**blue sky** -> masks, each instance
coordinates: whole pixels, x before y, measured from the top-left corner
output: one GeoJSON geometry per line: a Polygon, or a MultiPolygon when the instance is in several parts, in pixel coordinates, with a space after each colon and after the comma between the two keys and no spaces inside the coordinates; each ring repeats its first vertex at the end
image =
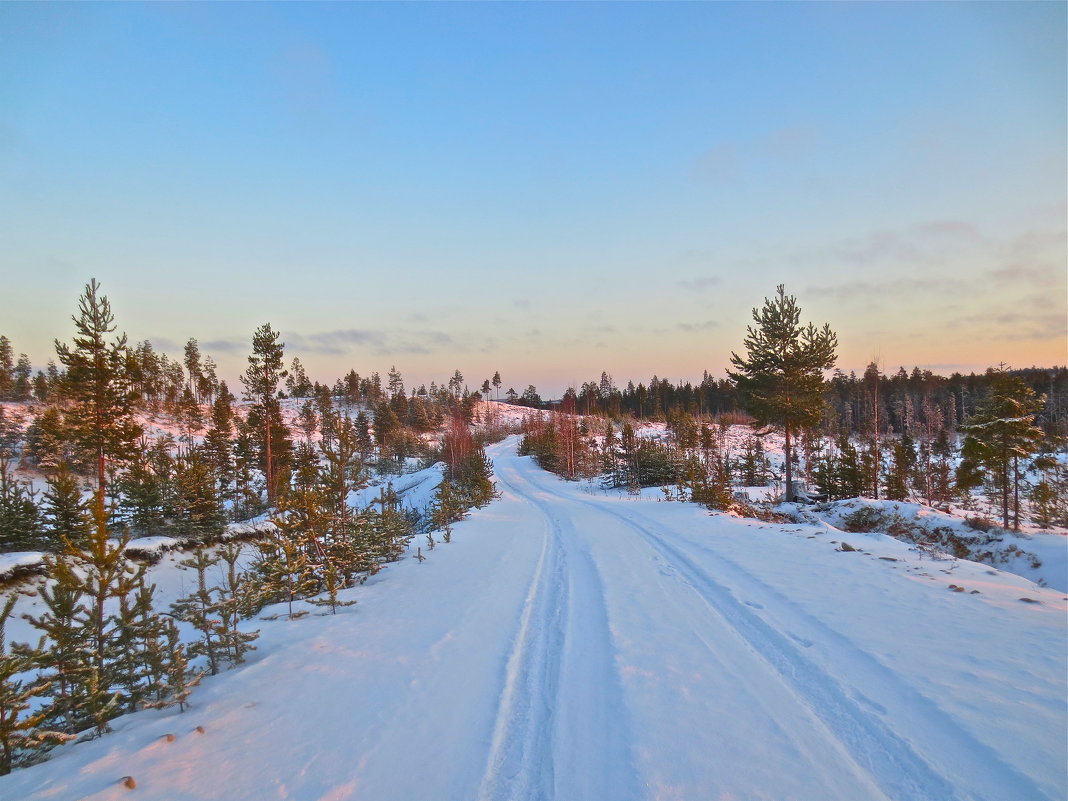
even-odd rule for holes
{"type": "Polygon", "coordinates": [[[398,366],[410,384],[463,372],[473,386],[499,369],[507,386],[534,383],[550,394],[608,371],[620,380],[720,374],[744,335],[750,311],[783,282],[809,318],[839,332],[841,367],[925,365],[937,371],[1066,363],[1066,6],[1062,3],[640,3],[78,4],[0,3],[0,269],[7,295],[0,331],[39,365],[53,356],[52,338],[69,339],[77,296],[90,276],[99,279],[128,335],[177,355],[190,335],[233,376],[240,370],[256,325],[269,320],[318,380],[398,366]]]}

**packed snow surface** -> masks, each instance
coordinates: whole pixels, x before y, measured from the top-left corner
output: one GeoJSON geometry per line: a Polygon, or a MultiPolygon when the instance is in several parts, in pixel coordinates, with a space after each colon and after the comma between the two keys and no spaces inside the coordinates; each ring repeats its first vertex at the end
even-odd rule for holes
{"type": "Polygon", "coordinates": [[[2,799],[289,799],[296,801],[475,799],[589,801],[644,799],[1027,801],[1067,797],[1068,722],[1065,595],[984,565],[932,555],[884,534],[844,534],[824,524],[782,526],[709,513],[695,506],[605,494],[543,472],[528,458],[516,456],[514,438],[490,449],[502,498],[455,527],[451,544],[440,544],[420,562],[408,558],[346,595],[360,602],[336,614],[257,622],[262,634],[250,664],[207,679],[193,694],[193,709],[144,712],[117,720],[114,734],[58,749],[50,762],[0,778],[2,799]],[[133,792],[119,782],[127,775],[137,782],[133,792]]]}

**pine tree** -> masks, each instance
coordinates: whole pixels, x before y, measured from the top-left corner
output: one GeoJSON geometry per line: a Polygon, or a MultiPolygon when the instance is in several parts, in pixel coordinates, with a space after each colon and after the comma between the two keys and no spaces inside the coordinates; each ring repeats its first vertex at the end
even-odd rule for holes
{"type": "Polygon", "coordinates": [[[199,639],[187,649],[190,656],[202,655],[206,657],[211,675],[217,675],[222,658],[220,642],[223,631],[223,622],[217,599],[218,588],[208,586],[206,574],[208,569],[218,564],[220,560],[218,556],[210,556],[204,547],[196,549],[192,557],[179,561],[179,567],[196,570],[196,589],[190,594],[171,604],[171,612],[176,619],[189,623],[199,632],[199,639]]]}
{"type": "Polygon", "coordinates": [[[66,429],[83,452],[91,456],[96,468],[97,488],[95,503],[100,507],[99,515],[103,518],[107,487],[108,463],[130,456],[142,430],[133,420],[133,395],[128,374],[128,350],[125,333],[108,344],[107,335],[115,331],[114,317],[107,296],[98,296],[99,285],[94,278],[86,286],[84,294],[79,300],[79,315],[72,318],[77,332],[71,346],[56,340],[55,345],[60,362],[67,368],[62,388],[71,405],[66,414],[66,429]]]}
{"type": "Polygon", "coordinates": [[[252,564],[252,578],[256,603],[260,607],[270,603],[285,601],[292,617],[292,602],[318,592],[321,585],[321,570],[326,558],[324,537],[329,521],[315,463],[300,465],[301,469],[294,475],[292,484],[281,491],[271,521],[274,527],[271,535],[257,543],[261,556],[252,564]]]}
{"type": "MultiPolygon", "coordinates": [[[[62,555],[46,558],[46,570],[55,582],[54,591],[77,599],[71,630],[63,635],[75,643],[77,648],[71,673],[73,683],[72,710],[77,721],[91,724],[99,735],[108,729],[108,721],[121,712],[123,678],[119,665],[121,623],[107,610],[111,602],[125,599],[136,591],[144,574],[144,569],[133,566],[123,554],[130,537],[126,534],[113,544],[108,540],[105,522],[99,516],[84,548],[67,541],[62,555]]],[[[42,598],[46,591],[41,587],[42,598]]]]}
{"type": "Polygon", "coordinates": [[[846,434],[842,434],[839,438],[837,446],[839,454],[837,466],[837,472],[838,498],[853,498],[861,496],[864,484],[864,473],[860,456],[855,446],[846,434]]]}
{"type": "Polygon", "coordinates": [[[312,392],[312,385],[298,356],[293,358],[289,374],[284,381],[289,392],[290,397],[297,398],[306,398],[310,396],[312,392]]]}
{"type": "Polygon", "coordinates": [[[834,366],[837,337],[827,324],[820,330],[810,323],[803,327],[799,323],[800,311],[793,296],[786,296],[783,285],[778,285],[775,299],[765,299],[764,308],[752,312],[757,328],[750,326],[744,342],[747,354],[745,359],[732,352],[731,361],[739,372],[727,372],[736,383],[746,409],[761,424],[771,423],[781,426],[785,431],[786,501],[794,499],[793,468],[793,436],[798,430],[819,424],[823,411],[823,371],[834,366]]]}
{"type": "Polygon", "coordinates": [[[15,379],[13,399],[17,401],[25,401],[31,399],[32,389],[32,367],[28,354],[22,353],[17,360],[14,372],[15,379]]]}
{"type": "Polygon", "coordinates": [[[45,685],[41,695],[52,699],[44,709],[47,728],[69,733],[79,732],[88,725],[81,714],[77,702],[85,658],[89,646],[87,629],[76,624],[86,609],[81,602],[82,588],[61,582],[54,583],[41,582],[36,591],[45,609],[39,617],[25,616],[28,622],[43,634],[40,646],[27,652],[45,685]]]}
{"type": "Polygon", "coordinates": [[[250,595],[250,606],[257,611],[268,604],[286,602],[289,616],[293,615],[293,602],[319,590],[319,581],[315,574],[314,565],[301,543],[290,537],[295,532],[287,526],[278,529],[270,536],[256,543],[260,553],[251,566],[252,589],[250,595]]]}
{"type": "Polygon", "coordinates": [[[241,547],[234,543],[227,543],[220,547],[217,554],[225,567],[224,575],[225,581],[218,589],[216,605],[222,624],[218,634],[220,648],[227,661],[234,665],[243,663],[248,651],[256,649],[252,644],[259,636],[259,631],[242,632],[239,627],[243,610],[247,610],[250,584],[247,574],[239,570],[238,563],[241,558],[241,547]]]}
{"type": "Polygon", "coordinates": [[[908,499],[910,456],[910,446],[903,435],[901,439],[894,441],[891,446],[891,460],[884,482],[884,498],[893,501],[904,501],[908,499]]]}
{"type": "Polygon", "coordinates": [[[947,504],[951,501],[954,492],[952,464],[953,450],[947,430],[943,428],[939,432],[931,446],[932,461],[931,466],[931,501],[933,505],[947,504]]]}
{"type": "Polygon", "coordinates": [[[170,455],[167,440],[150,444],[147,439],[142,438],[140,447],[128,463],[116,483],[119,492],[118,509],[120,521],[143,536],[155,535],[164,528],[168,515],[172,510],[174,461],[170,455]]]}
{"type": "Polygon", "coordinates": [[[194,435],[204,427],[203,415],[194,395],[190,389],[185,388],[182,392],[176,411],[176,415],[180,430],[179,440],[186,444],[192,444],[194,440],[194,435]]]}
{"type": "Polygon", "coordinates": [[[80,547],[86,544],[92,525],[89,508],[82,495],[82,490],[77,479],[65,464],[61,464],[58,470],[47,478],[47,488],[43,494],[42,517],[45,533],[52,547],[59,548],[64,538],[80,547]]]}
{"type": "Polygon", "coordinates": [[[988,394],[979,404],[974,415],[960,429],[966,434],[962,449],[962,461],[958,473],[958,484],[969,485],[968,479],[977,469],[985,471],[990,478],[1001,501],[1003,524],[1007,529],[1010,524],[1010,507],[1013,512],[1013,527],[1019,530],[1019,499],[1020,477],[1019,461],[1037,450],[1044,435],[1042,429],[1035,425],[1035,415],[1043,409],[1044,398],[1040,397],[1019,378],[1002,371],[993,373],[988,394]]]}
{"type": "Polygon", "coordinates": [[[200,542],[209,541],[221,534],[225,527],[225,513],[208,457],[201,448],[194,447],[179,456],[175,463],[174,489],[175,493],[174,503],[175,531],[180,535],[200,542]]]}
{"type": "Polygon", "coordinates": [[[443,531],[443,542],[451,543],[452,523],[460,519],[464,511],[460,504],[452,481],[444,474],[436,489],[430,508],[430,521],[434,529],[443,531]]]}
{"type": "Polygon", "coordinates": [[[0,549],[7,551],[32,550],[41,542],[41,524],[39,511],[36,502],[36,494],[31,487],[15,478],[8,458],[0,453],[0,549]]]}
{"type": "Polygon", "coordinates": [[[191,690],[199,685],[206,672],[200,670],[192,670],[189,665],[188,648],[181,642],[178,626],[169,619],[165,630],[166,641],[164,682],[165,692],[161,700],[162,705],[178,704],[180,712],[184,712],[191,690]]]}
{"type": "Polygon", "coordinates": [[[190,338],[187,342],[184,349],[184,362],[187,372],[187,389],[196,402],[200,401],[199,389],[203,378],[203,373],[198,342],[195,338],[190,338]]]}
{"type": "Polygon", "coordinates": [[[69,441],[64,424],[62,414],[58,407],[50,406],[41,412],[27,430],[25,454],[34,465],[44,472],[48,472],[57,469],[62,465],[83,467],[69,441]]]}
{"type": "Polygon", "coordinates": [[[138,577],[136,588],[131,593],[118,597],[119,612],[113,619],[116,628],[114,668],[117,682],[123,689],[123,711],[130,712],[158,703],[165,695],[166,654],[163,647],[166,627],[162,618],[154,610],[155,585],[146,585],[143,574],[138,577]]]}
{"type": "Polygon", "coordinates": [[[758,437],[748,436],[744,442],[741,457],[738,465],[739,475],[742,485],[751,487],[764,486],[767,480],[767,463],[762,442],[758,437]]]}
{"type": "Polygon", "coordinates": [[[61,733],[48,730],[43,725],[48,713],[47,706],[34,709],[33,698],[43,696],[50,684],[33,673],[35,651],[31,649],[9,650],[5,639],[5,625],[10,617],[18,597],[15,593],[8,595],[0,609],[0,775],[6,775],[14,767],[32,760],[50,746],[66,739],[61,733]]]}
{"type": "Polygon", "coordinates": [[[203,443],[205,453],[211,464],[218,488],[222,497],[229,497],[229,490],[235,479],[234,450],[234,414],[232,406],[232,399],[225,382],[221,382],[211,410],[211,421],[203,443]]]}
{"type": "Polygon", "coordinates": [[[276,397],[279,382],[289,374],[283,367],[284,343],[278,342],[279,334],[268,324],[263,324],[253,335],[253,353],[248,357],[249,367],[241,379],[245,387],[246,399],[254,402],[248,416],[258,420],[262,449],[261,463],[266,480],[268,503],[274,504],[278,488],[276,482],[281,454],[288,444],[276,397]]]}
{"type": "Polygon", "coordinates": [[[0,335],[0,401],[14,400],[15,372],[15,365],[13,351],[10,340],[6,336],[0,335]]]}

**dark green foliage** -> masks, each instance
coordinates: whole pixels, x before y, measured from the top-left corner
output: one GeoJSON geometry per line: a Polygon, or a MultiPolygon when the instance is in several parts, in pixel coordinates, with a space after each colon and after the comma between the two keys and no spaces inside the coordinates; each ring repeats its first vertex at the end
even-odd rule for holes
{"type": "Polygon", "coordinates": [[[873,507],[863,506],[843,517],[843,530],[851,532],[867,533],[880,530],[885,530],[890,521],[880,509],[873,507]]]}
{"type": "Polygon", "coordinates": [[[742,485],[752,487],[765,485],[767,480],[767,460],[764,453],[763,443],[759,437],[750,436],[744,441],[742,453],[737,463],[738,478],[742,485]]]}
{"type": "Polygon", "coordinates": [[[15,364],[12,345],[10,341],[6,336],[0,335],[0,401],[7,401],[14,400],[15,374],[15,364]]]}
{"type": "Polygon", "coordinates": [[[884,479],[884,498],[893,501],[903,501],[908,499],[910,470],[915,460],[915,454],[912,450],[910,439],[905,434],[899,439],[893,442],[891,446],[891,460],[884,479]]]}
{"type": "Polygon", "coordinates": [[[180,711],[184,712],[190,693],[201,681],[205,673],[201,670],[190,669],[188,648],[180,641],[179,629],[173,620],[167,619],[164,628],[165,640],[162,661],[161,695],[154,700],[146,701],[144,705],[151,708],[158,708],[162,706],[178,705],[180,711]]]}
{"type": "Polygon", "coordinates": [[[29,461],[43,471],[50,471],[56,469],[61,465],[84,467],[84,462],[78,461],[73,447],[69,441],[60,410],[55,406],[48,406],[34,421],[27,430],[24,455],[28,457],[29,461]]]}
{"type": "Polygon", "coordinates": [[[930,477],[931,495],[930,502],[934,505],[948,504],[952,498],[955,491],[952,464],[953,450],[947,431],[943,428],[939,432],[931,447],[932,460],[930,469],[931,473],[930,477]]]}
{"type": "Polygon", "coordinates": [[[234,436],[235,432],[232,397],[223,381],[212,406],[209,428],[205,436],[203,444],[204,453],[211,466],[218,490],[223,497],[229,497],[235,478],[234,436]]]}
{"type": "Polygon", "coordinates": [[[21,482],[14,477],[10,461],[6,456],[0,455],[0,551],[32,550],[41,544],[42,529],[39,511],[37,507],[35,494],[28,484],[21,482]]]}
{"type": "Polygon", "coordinates": [[[179,566],[196,571],[196,589],[188,595],[171,604],[171,612],[176,619],[189,623],[199,632],[199,639],[187,648],[189,656],[205,655],[211,675],[217,675],[222,660],[220,643],[223,621],[217,603],[219,588],[208,585],[207,570],[220,562],[219,556],[209,556],[205,548],[197,548],[192,557],[180,561],[179,566]]]}
{"type": "Polygon", "coordinates": [[[806,326],[799,325],[800,311],[793,296],[787,296],[783,286],[779,285],[774,299],[766,299],[763,308],[752,310],[757,327],[750,326],[744,342],[747,353],[745,359],[732,352],[731,361],[738,372],[727,372],[737,384],[745,409],[761,423],[783,426],[786,437],[786,500],[792,500],[794,492],[792,466],[793,445],[792,437],[795,432],[818,424],[823,414],[823,371],[834,366],[837,337],[826,324],[821,331],[810,323],[806,326]]]}
{"type": "Polygon", "coordinates": [[[692,456],[683,459],[677,467],[679,478],[678,482],[681,497],[715,510],[730,510],[734,504],[729,460],[724,453],[716,451],[703,458],[692,456]]]}
{"type": "Polygon", "coordinates": [[[90,727],[100,734],[108,729],[108,722],[137,698],[131,698],[130,664],[123,649],[129,647],[129,618],[108,613],[108,606],[113,601],[129,610],[138,600],[134,596],[142,585],[144,569],[133,566],[122,553],[129,539],[125,537],[114,543],[109,541],[103,516],[99,513],[84,548],[68,542],[61,554],[45,558],[47,570],[54,583],[50,586],[43,582],[38,589],[48,611],[39,619],[29,618],[51,641],[45,666],[54,668],[63,700],[54,713],[63,718],[65,732],[74,733],[90,727]]]}
{"type": "Polygon", "coordinates": [[[8,650],[4,629],[18,597],[11,593],[0,607],[0,776],[9,773],[14,767],[31,762],[51,746],[66,739],[61,733],[49,730],[44,726],[48,713],[48,707],[39,707],[35,710],[31,699],[45,695],[50,683],[31,673],[38,651],[27,648],[8,650]]]}
{"type": "Polygon", "coordinates": [[[60,549],[64,538],[79,547],[86,545],[92,526],[92,521],[88,505],[83,497],[82,489],[77,479],[65,464],[61,464],[58,470],[48,478],[48,486],[44,493],[41,510],[44,530],[51,549],[60,549]]]}
{"type": "Polygon", "coordinates": [[[169,441],[161,440],[151,444],[142,439],[141,445],[116,482],[116,488],[119,494],[118,510],[118,520],[142,537],[161,533],[173,513],[175,490],[174,480],[175,464],[170,454],[169,441]]]}
{"type": "Polygon", "coordinates": [[[1018,377],[1002,372],[994,375],[988,395],[981,401],[976,412],[961,429],[966,434],[961,452],[962,459],[957,476],[958,486],[964,489],[975,486],[978,478],[984,476],[989,479],[994,492],[1001,502],[1003,524],[1007,529],[1010,524],[1010,506],[1013,512],[1012,525],[1019,529],[1019,498],[1020,476],[1019,462],[1037,450],[1043,437],[1043,430],[1035,425],[1035,417],[1043,407],[1043,400],[1018,377]]]}
{"type": "Polygon", "coordinates": [[[217,554],[225,568],[224,573],[224,583],[217,588],[218,592],[215,604],[222,625],[217,633],[223,657],[231,664],[236,665],[244,662],[246,652],[256,649],[252,644],[259,636],[258,630],[244,632],[239,629],[239,625],[243,611],[248,607],[248,599],[250,591],[250,583],[247,575],[238,569],[238,563],[241,556],[241,548],[237,544],[229,543],[219,547],[217,554]]]}
{"type": "Polygon", "coordinates": [[[262,497],[263,482],[256,473],[257,453],[254,432],[247,420],[242,420],[238,427],[238,432],[234,445],[234,509],[233,516],[235,520],[247,519],[261,513],[266,507],[262,497]]]}
{"type": "Polygon", "coordinates": [[[278,511],[272,521],[277,527],[272,534],[256,543],[260,553],[251,566],[251,584],[250,601],[254,609],[258,610],[269,604],[286,602],[289,616],[293,614],[292,602],[318,592],[321,585],[315,573],[315,564],[307,553],[314,548],[319,550],[296,516],[292,516],[284,494],[280,499],[278,511]]]}
{"type": "Polygon", "coordinates": [[[95,279],[90,281],[79,301],[79,315],[72,318],[77,332],[71,346],[56,340],[55,345],[58,357],[66,369],[62,390],[70,403],[65,418],[65,433],[81,452],[86,463],[94,465],[97,478],[98,504],[103,505],[106,493],[107,463],[113,460],[121,461],[131,455],[142,430],[133,420],[133,392],[127,367],[128,348],[125,334],[108,343],[107,336],[115,331],[114,317],[107,296],[97,296],[99,286],[95,279]]]}
{"type": "Polygon", "coordinates": [[[115,626],[115,655],[113,665],[117,684],[122,687],[121,712],[133,712],[148,705],[161,706],[166,698],[166,622],[154,612],[153,604],[155,587],[145,584],[143,575],[139,575],[135,590],[118,598],[119,612],[113,619],[115,626]]]}
{"type": "Polygon", "coordinates": [[[225,514],[218,488],[208,455],[202,448],[193,447],[183,453],[175,460],[173,514],[173,530],[177,535],[199,542],[210,542],[225,529],[225,514]]]}
{"type": "Polygon", "coordinates": [[[263,324],[253,335],[253,353],[248,357],[249,367],[241,377],[245,390],[246,399],[253,402],[248,415],[249,429],[254,432],[259,454],[259,466],[265,477],[269,505],[273,503],[278,489],[277,476],[286,468],[290,449],[288,431],[282,421],[277,397],[278,385],[288,374],[283,368],[284,344],[278,341],[279,335],[269,324],[263,324]]]}

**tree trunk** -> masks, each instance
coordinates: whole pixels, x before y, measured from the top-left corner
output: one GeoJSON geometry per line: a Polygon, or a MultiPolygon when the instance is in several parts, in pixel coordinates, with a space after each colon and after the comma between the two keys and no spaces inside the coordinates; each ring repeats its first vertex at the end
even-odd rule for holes
{"type": "Polygon", "coordinates": [[[786,489],[785,502],[792,502],[794,498],[792,470],[792,458],[791,429],[788,423],[785,427],[785,467],[786,489]]]}
{"type": "Polygon", "coordinates": [[[1013,456],[1013,490],[1014,494],[1013,517],[1013,526],[1014,530],[1019,531],[1019,470],[1018,466],[1019,456],[1013,456]]]}
{"type": "MultiPolygon", "coordinates": [[[[265,393],[264,402],[265,430],[266,462],[266,468],[265,473],[267,484],[268,505],[273,505],[275,496],[274,476],[272,454],[271,431],[270,408],[272,399],[268,393],[265,393]]],[[[265,368],[265,382],[269,387],[269,373],[265,368]]]]}
{"type": "Polygon", "coordinates": [[[1002,483],[1002,496],[1003,528],[1009,528],[1009,466],[1007,454],[1004,454],[1001,461],[1002,483]]]}

